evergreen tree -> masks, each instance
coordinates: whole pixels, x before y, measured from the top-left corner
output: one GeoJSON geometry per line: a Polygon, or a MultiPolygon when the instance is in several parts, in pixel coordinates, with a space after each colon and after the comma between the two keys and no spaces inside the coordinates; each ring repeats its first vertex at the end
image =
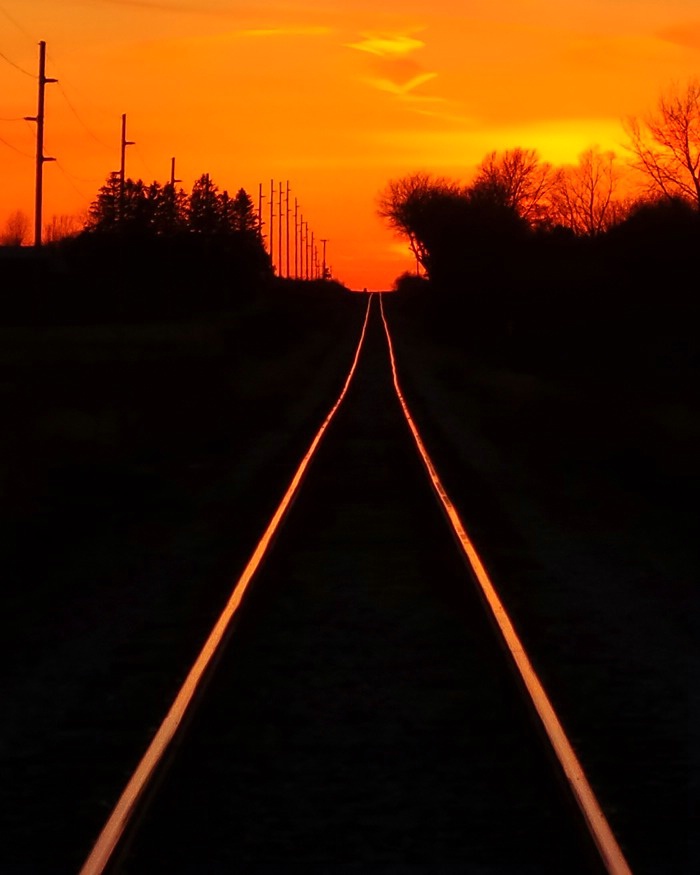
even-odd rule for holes
{"type": "Polygon", "coordinates": [[[259,225],[257,213],[251,197],[243,188],[240,188],[232,202],[233,223],[236,231],[249,234],[257,233],[259,229],[259,225]]]}
{"type": "Polygon", "coordinates": [[[218,192],[218,188],[213,182],[208,174],[204,174],[194,183],[189,201],[188,222],[190,230],[196,234],[213,235],[219,232],[222,226],[222,203],[218,192]]]}
{"type": "Polygon", "coordinates": [[[96,200],[91,204],[88,213],[85,229],[89,231],[99,232],[114,231],[118,225],[120,210],[120,194],[121,190],[120,173],[112,172],[103,186],[99,189],[96,200]]]}

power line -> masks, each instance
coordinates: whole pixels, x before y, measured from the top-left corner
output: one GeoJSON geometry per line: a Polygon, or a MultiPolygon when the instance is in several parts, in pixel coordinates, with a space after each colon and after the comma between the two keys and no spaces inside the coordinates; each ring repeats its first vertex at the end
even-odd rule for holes
{"type": "Polygon", "coordinates": [[[85,199],[89,199],[87,195],[74,184],[74,180],[78,179],[78,181],[88,182],[94,184],[96,184],[94,180],[81,179],[75,177],[66,170],[60,162],[56,161],[56,166],[78,194],[85,199]]]}
{"type": "MultiPolygon", "coordinates": [[[[71,112],[93,140],[107,150],[111,150],[112,146],[106,143],[98,137],[75,107],[66,90],[61,83],[58,83],[58,89],[71,112]]],[[[6,62],[24,74],[36,80],[36,74],[26,70],[6,56],[4,53],[0,52],[0,58],[4,59],[6,62]]],[[[26,36],[33,41],[33,39],[21,25],[15,20],[0,6],[0,11],[26,36]]],[[[54,67],[56,67],[55,59],[51,54],[47,52],[47,57],[51,62],[54,67]]],[[[4,121],[12,121],[15,119],[1,119],[4,121]]]]}
{"type": "Polygon", "coordinates": [[[106,149],[111,150],[113,146],[109,146],[97,136],[93,132],[81,117],[68,97],[68,96],[63,88],[59,83],[59,90],[69,108],[80,123],[95,141],[106,149]]]}
{"type": "Polygon", "coordinates": [[[11,66],[16,69],[20,72],[29,77],[36,80],[36,75],[26,70],[6,56],[4,53],[0,52],[0,57],[4,60],[11,66]]]}
{"type": "Polygon", "coordinates": [[[5,140],[4,138],[0,137],[0,141],[6,146],[20,155],[27,158],[31,159],[35,157],[18,149],[10,143],[5,140]]]}
{"type": "Polygon", "coordinates": [[[33,35],[29,34],[24,28],[24,27],[17,22],[3,7],[0,7],[0,12],[2,12],[5,16],[23,35],[33,43],[37,42],[36,41],[33,35]]]}
{"type": "Polygon", "coordinates": [[[72,180],[87,183],[91,185],[101,185],[104,180],[100,177],[99,179],[95,177],[93,178],[80,177],[70,171],[63,165],[57,161],[56,164],[61,167],[63,173],[72,180]]]}

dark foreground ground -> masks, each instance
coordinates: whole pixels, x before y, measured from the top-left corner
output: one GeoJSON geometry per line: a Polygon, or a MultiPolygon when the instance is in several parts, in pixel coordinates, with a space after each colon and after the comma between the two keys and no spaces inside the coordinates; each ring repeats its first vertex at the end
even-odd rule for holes
{"type": "Polygon", "coordinates": [[[386,300],[386,310],[395,327],[399,372],[414,414],[444,466],[441,473],[554,702],[635,873],[690,873],[700,864],[698,798],[700,735],[698,617],[698,487],[700,483],[700,408],[696,375],[688,371],[652,369],[640,374],[586,371],[575,374],[535,368],[522,370],[475,363],[467,343],[443,342],[416,316],[414,304],[395,297],[386,300]]]}
{"type": "Polygon", "coordinates": [[[78,869],[154,729],[159,724],[248,557],[290,474],[344,381],[362,323],[363,310],[351,296],[331,300],[262,300],[224,318],[191,323],[2,329],[2,403],[7,425],[2,437],[0,689],[3,698],[0,869],[1,873],[73,873],[78,869]]]}
{"type": "MultiPolygon", "coordinates": [[[[319,307],[261,307],[214,324],[71,328],[58,330],[3,329],[1,397],[8,427],[2,435],[2,748],[0,873],[75,873],[144,747],[149,730],[158,724],[260,532],[260,522],[279,500],[280,486],[341,386],[363,318],[362,295],[319,307]]],[[[547,378],[530,373],[474,366],[460,348],[437,343],[398,298],[387,301],[403,386],[429,445],[443,461],[443,476],[582,758],[636,874],[694,873],[698,854],[697,556],[698,406],[687,385],[649,387],[547,378]]]]}

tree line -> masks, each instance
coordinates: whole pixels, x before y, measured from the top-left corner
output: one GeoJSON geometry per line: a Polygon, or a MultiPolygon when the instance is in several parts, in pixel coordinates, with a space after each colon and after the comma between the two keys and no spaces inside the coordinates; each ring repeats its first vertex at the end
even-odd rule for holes
{"type": "MultiPolygon", "coordinates": [[[[185,233],[222,237],[238,234],[261,237],[259,220],[250,195],[241,187],[233,197],[227,190],[221,191],[209,174],[202,174],[194,183],[190,193],[170,182],[163,184],[157,181],[147,184],[141,179],[126,178],[123,182],[119,173],[113,171],[100,188],[83,221],[77,217],[54,216],[44,229],[44,239],[51,244],[83,233],[154,236],[175,236],[185,233]]],[[[30,231],[30,218],[18,209],[7,218],[0,242],[8,246],[19,246],[27,242],[30,231]]]]}
{"type": "Polygon", "coordinates": [[[250,196],[243,187],[232,197],[227,190],[221,191],[208,174],[201,175],[194,183],[190,195],[171,182],[164,184],[154,181],[148,186],[141,180],[125,179],[123,184],[119,173],[112,173],[98,192],[96,200],[91,204],[84,230],[87,234],[122,234],[167,237],[191,234],[220,238],[241,235],[261,242],[261,231],[257,214],[250,196]]]}
{"type": "Polygon", "coordinates": [[[377,213],[405,240],[415,259],[415,269],[396,279],[397,289],[430,291],[444,311],[442,330],[456,332],[476,349],[504,351],[522,361],[590,361],[584,350],[595,350],[596,366],[642,356],[650,362],[654,355],[697,363],[691,327],[699,314],[695,286],[700,235],[700,80],[692,80],[684,87],[674,87],[661,97],[655,111],[644,120],[626,120],[629,158],[623,165],[614,153],[593,146],[582,153],[576,165],[557,168],[542,160],[535,149],[516,148],[487,154],[467,184],[422,171],[389,181],[378,197],[377,213]]]}
{"type": "Polygon", "coordinates": [[[112,172],[98,191],[81,228],[43,245],[38,252],[28,251],[29,259],[4,259],[0,265],[7,290],[21,290],[6,296],[3,315],[7,319],[56,321],[133,320],[160,318],[185,318],[233,309],[248,299],[273,277],[272,262],[265,248],[259,220],[251,198],[242,187],[233,196],[218,187],[209,174],[202,174],[194,183],[190,193],[172,183],[145,183],[112,172]]]}

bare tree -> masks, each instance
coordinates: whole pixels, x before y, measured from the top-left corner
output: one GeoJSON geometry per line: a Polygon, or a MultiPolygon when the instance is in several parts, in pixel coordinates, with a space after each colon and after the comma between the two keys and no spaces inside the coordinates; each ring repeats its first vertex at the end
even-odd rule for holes
{"type": "Polygon", "coordinates": [[[44,240],[48,243],[54,243],[64,239],[77,236],[82,229],[85,219],[75,215],[53,215],[44,228],[44,240]]]}
{"type": "Polygon", "coordinates": [[[580,154],[578,164],[561,168],[551,195],[551,208],[553,218],[579,235],[586,236],[597,236],[612,227],[620,218],[621,207],[615,197],[618,180],[618,173],[614,163],[616,155],[611,151],[601,151],[596,145],[580,154]]]}
{"type": "Polygon", "coordinates": [[[399,179],[391,180],[379,196],[377,213],[382,218],[386,219],[389,226],[400,235],[408,239],[409,247],[415,258],[418,271],[421,264],[425,268],[428,253],[426,247],[426,224],[432,218],[436,202],[451,199],[462,196],[462,190],[459,184],[444,177],[440,177],[421,171],[399,179]]]}
{"type": "Polygon", "coordinates": [[[30,228],[30,219],[22,210],[16,210],[8,216],[0,242],[4,245],[11,246],[21,246],[28,240],[30,228]]]}
{"type": "Polygon", "coordinates": [[[650,194],[667,198],[680,197],[688,200],[700,211],[700,79],[692,79],[684,88],[677,85],[672,86],[659,100],[656,111],[643,120],[631,118],[625,122],[625,130],[629,138],[628,148],[632,155],[631,166],[646,178],[650,194]]]}
{"type": "Polygon", "coordinates": [[[516,148],[499,153],[494,151],[487,155],[482,162],[470,187],[475,194],[481,194],[513,209],[532,226],[543,223],[548,218],[549,196],[557,181],[558,172],[549,164],[541,161],[536,150],[516,148]]]}

